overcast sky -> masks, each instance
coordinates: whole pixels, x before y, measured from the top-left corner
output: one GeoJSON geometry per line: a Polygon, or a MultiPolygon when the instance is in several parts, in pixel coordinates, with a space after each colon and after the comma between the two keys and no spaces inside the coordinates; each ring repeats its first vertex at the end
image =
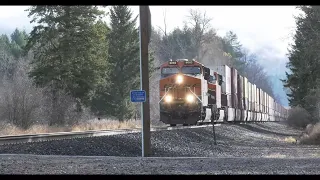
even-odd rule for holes
{"type": "MultiPolygon", "coordinates": [[[[257,54],[261,63],[271,75],[284,76],[285,67],[288,44],[292,42],[292,38],[295,28],[295,23],[294,16],[299,13],[294,6],[150,6],[152,21],[152,25],[163,27],[163,15],[166,11],[167,30],[169,31],[176,27],[181,27],[188,14],[188,10],[191,8],[206,11],[207,15],[212,18],[211,26],[217,30],[218,34],[223,36],[227,31],[232,30],[237,34],[241,43],[252,52],[257,54]]],[[[10,33],[17,27],[24,28],[28,31],[30,31],[32,27],[29,22],[30,20],[27,16],[27,12],[25,12],[26,6],[0,6],[0,33],[10,33]]],[[[131,6],[136,16],[139,11],[139,6],[131,6]]]]}

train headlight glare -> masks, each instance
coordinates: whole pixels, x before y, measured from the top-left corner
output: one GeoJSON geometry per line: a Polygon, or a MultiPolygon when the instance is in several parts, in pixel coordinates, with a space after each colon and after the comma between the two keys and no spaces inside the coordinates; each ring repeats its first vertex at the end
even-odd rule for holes
{"type": "Polygon", "coordinates": [[[186,98],[187,102],[190,102],[188,103],[194,102],[195,99],[193,95],[189,94],[189,96],[188,94],[186,98]]]}
{"type": "Polygon", "coordinates": [[[178,75],[176,81],[177,79],[177,83],[180,84],[183,82],[183,77],[180,75],[178,75]]]}
{"type": "Polygon", "coordinates": [[[165,102],[169,103],[170,102],[171,102],[173,98],[172,97],[171,95],[167,95],[165,98],[165,102]]]}

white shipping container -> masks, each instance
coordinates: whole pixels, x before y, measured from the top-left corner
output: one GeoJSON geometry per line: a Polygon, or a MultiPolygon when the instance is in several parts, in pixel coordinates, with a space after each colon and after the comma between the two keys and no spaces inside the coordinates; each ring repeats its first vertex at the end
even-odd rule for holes
{"type": "Polygon", "coordinates": [[[248,89],[248,80],[245,76],[243,82],[244,83],[244,87],[243,87],[245,95],[243,96],[246,98],[248,98],[248,92],[249,94],[248,89]]]}
{"type": "Polygon", "coordinates": [[[238,80],[237,71],[235,68],[231,68],[231,92],[232,96],[231,94],[232,98],[232,108],[236,108],[234,109],[238,108],[238,100],[237,93],[238,87],[237,89],[238,82],[237,84],[238,80]]]}
{"type": "Polygon", "coordinates": [[[260,95],[261,101],[260,104],[262,114],[264,111],[263,112],[264,105],[263,100],[264,102],[264,98],[263,93],[264,93],[262,89],[261,88],[260,95]]]}
{"type": "Polygon", "coordinates": [[[238,78],[237,77],[238,73],[237,69],[233,68],[233,78],[232,76],[233,82],[232,81],[234,89],[233,91],[235,91],[233,93],[237,94],[238,92],[238,86],[237,88],[238,83],[236,82],[238,82],[238,78]]]}
{"type": "Polygon", "coordinates": [[[260,93],[261,101],[261,112],[264,113],[264,112],[265,102],[264,104],[265,101],[264,92],[262,89],[260,93]]]}
{"type": "Polygon", "coordinates": [[[259,106],[260,106],[260,110],[262,113],[263,109],[263,104],[262,106],[263,102],[262,104],[263,99],[263,95],[262,97],[263,92],[262,89],[260,89],[259,96],[261,100],[259,106]]]}
{"type": "Polygon", "coordinates": [[[264,98],[265,109],[265,113],[267,113],[267,102],[266,104],[267,97],[267,93],[265,91],[264,95],[265,99],[264,98]]]}
{"type": "Polygon", "coordinates": [[[240,75],[237,76],[239,77],[238,81],[239,79],[238,83],[239,81],[238,88],[238,95],[237,93],[238,99],[238,105],[239,109],[244,109],[244,95],[243,91],[244,93],[243,87],[244,89],[243,84],[243,77],[240,75]]]}
{"type": "Polygon", "coordinates": [[[263,112],[263,105],[262,107],[263,102],[261,101],[263,101],[263,97],[262,96],[263,91],[264,90],[260,89],[259,96],[260,100],[259,104],[259,108],[261,113],[263,112]]]}
{"type": "Polygon", "coordinates": [[[255,97],[256,91],[256,86],[254,83],[252,87],[253,88],[252,93],[253,98],[252,99],[252,104],[253,108],[252,106],[253,111],[256,111],[255,105],[256,101],[256,95],[255,97]]]}
{"type": "Polygon", "coordinates": [[[246,110],[250,109],[249,108],[249,100],[250,99],[246,98],[246,106],[247,104],[246,108],[248,108],[246,110]]]}
{"type": "MultiPolygon", "coordinates": [[[[252,98],[253,84],[250,83],[249,88],[250,89],[249,94],[249,101],[248,105],[250,109],[250,111],[254,110],[252,108],[253,96],[252,98]]],[[[252,115],[251,116],[252,118],[252,115]]]]}
{"type": "Polygon", "coordinates": [[[256,88],[256,94],[255,92],[256,100],[255,107],[257,112],[259,112],[259,107],[256,105],[259,104],[259,99],[260,101],[259,97],[259,93],[260,89],[258,88],[256,88]]]}
{"type": "Polygon", "coordinates": [[[269,94],[269,99],[268,108],[269,112],[268,110],[269,115],[271,112],[271,98],[272,98],[269,94]]]}
{"type": "Polygon", "coordinates": [[[265,91],[265,113],[269,112],[268,111],[268,105],[267,101],[268,95],[265,91]]]}
{"type": "Polygon", "coordinates": [[[227,105],[228,107],[232,107],[232,102],[231,95],[227,95],[227,105]]]}
{"type": "Polygon", "coordinates": [[[246,110],[248,110],[248,82],[246,77],[243,77],[243,94],[244,102],[243,106],[245,107],[242,107],[246,110]]]}
{"type": "Polygon", "coordinates": [[[267,115],[269,111],[268,100],[269,96],[266,92],[266,113],[267,115]]]}
{"type": "Polygon", "coordinates": [[[261,111],[260,106],[261,101],[260,96],[260,90],[262,89],[257,88],[256,97],[256,106],[257,112],[260,112],[261,111]]]}
{"type": "Polygon", "coordinates": [[[269,96],[268,92],[267,94],[266,92],[266,112],[268,115],[269,109],[269,105],[267,99],[268,101],[269,96]]]}
{"type": "Polygon", "coordinates": [[[252,98],[251,97],[251,93],[252,87],[251,89],[251,84],[248,80],[248,109],[246,109],[251,111],[252,110],[251,107],[252,98]]]}
{"type": "Polygon", "coordinates": [[[262,112],[265,113],[265,93],[266,92],[262,91],[262,99],[263,97],[262,104],[262,112]]]}
{"type": "Polygon", "coordinates": [[[258,103],[257,101],[256,106],[258,110],[258,112],[261,112],[261,107],[260,106],[261,102],[260,93],[261,89],[259,89],[259,91],[257,93],[257,97],[258,101],[257,99],[258,103]]]}
{"type": "Polygon", "coordinates": [[[268,95],[267,109],[268,114],[270,117],[270,101],[271,97],[268,95]]]}
{"type": "Polygon", "coordinates": [[[216,66],[214,70],[223,76],[224,76],[224,79],[225,83],[223,83],[224,88],[223,86],[222,88],[223,92],[227,94],[228,95],[232,94],[231,93],[231,68],[226,65],[222,65],[224,66],[216,66]]]}
{"type": "Polygon", "coordinates": [[[273,121],[274,121],[274,117],[273,104],[273,99],[274,98],[270,97],[270,103],[269,108],[270,106],[270,113],[269,111],[270,116],[270,120],[273,121]]]}

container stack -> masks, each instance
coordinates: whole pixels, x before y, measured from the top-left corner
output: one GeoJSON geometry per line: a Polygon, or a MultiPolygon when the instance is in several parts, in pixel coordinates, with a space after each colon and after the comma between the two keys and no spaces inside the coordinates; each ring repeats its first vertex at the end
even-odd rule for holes
{"type": "Polygon", "coordinates": [[[237,93],[238,87],[237,89],[238,82],[237,84],[238,77],[237,79],[238,75],[237,77],[238,74],[236,69],[235,68],[231,68],[231,98],[232,104],[231,102],[232,106],[231,107],[235,109],[238,107],[238,102],[237,93]]]}
{"type": "Polygon", "coordinates": [[[250,82],[248,80],[248,110],[247,108],[248,112],[248,121],[252,121],[252,110],[251,106],[252,102],[252,95],[251,90],[252,92],[252,86],[250,82]]]}
{"type": "Polygon", "coordinates": [[[239,118],[240,121],[243,121],[244,119],[244,111],[243,113],[244,107],[244,101],[242,100],[244,100],[243,96],[244,98],[243,83],[243,78],[242,76],[238,74],[238,78],[237,82],[238,82],[237,88],[238,87],[237,93],[238,101],[238,109],[237,107],[239,113],[236,113],[238,118],[239,118]]]}
{"type": "Polygon", "coordinates": [[[255,105],[256,101],[256,95],[255,97],[256,91],[256,86],[254,83],[252,86],[253,90],[252,91],[252,98],[253,96],[252,101],[252,107],[253,117],[253,121],[256,121],[257,116],[256,117],[256,113],[257,115],[255,105]]]}
{"type": "Polygon", "coordinates": [[[215,70],[219,74],[223,76],[223,81],[221,85],[221,89],[222,93],[221,102],[222,106],[230,107],[231,105],[231,69],[226,65],[222,65],[224,66],[217,66],[215,70]]]}
{"type": "Polygon", "coordinates": [[[260,95],[261,89],[259,88],[257,88],[257,94],[256,92],[257,101],[256,105],[257,111],[257,121],[261,121],[261,109],[260,104],[261,106],[261,100],[260,95]]]}

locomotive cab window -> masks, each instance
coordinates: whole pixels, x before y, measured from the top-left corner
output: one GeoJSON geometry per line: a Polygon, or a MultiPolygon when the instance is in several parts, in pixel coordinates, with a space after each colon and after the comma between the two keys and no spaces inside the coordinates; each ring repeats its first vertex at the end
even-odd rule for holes
{"type": "Polygon", "coordinates": [[[210,84],[211,83],[215,83],[216,79],[215,76],[210,75],[208,80],[210,84]]]}
{"type": "Polygon", "coordinates": [[[196,75],[201,74],[201,68],[198,66],[186,66],[181,68],[181,72],[184,74],[196,75]]]}
{"type": "Polygon", "coordinates": [[[178,67],[164,67],[163,69],[162,67],[161,73],[162,77],[167,77],[167,76],[179,73],[179,71],[180,71],[178,67]]]}

